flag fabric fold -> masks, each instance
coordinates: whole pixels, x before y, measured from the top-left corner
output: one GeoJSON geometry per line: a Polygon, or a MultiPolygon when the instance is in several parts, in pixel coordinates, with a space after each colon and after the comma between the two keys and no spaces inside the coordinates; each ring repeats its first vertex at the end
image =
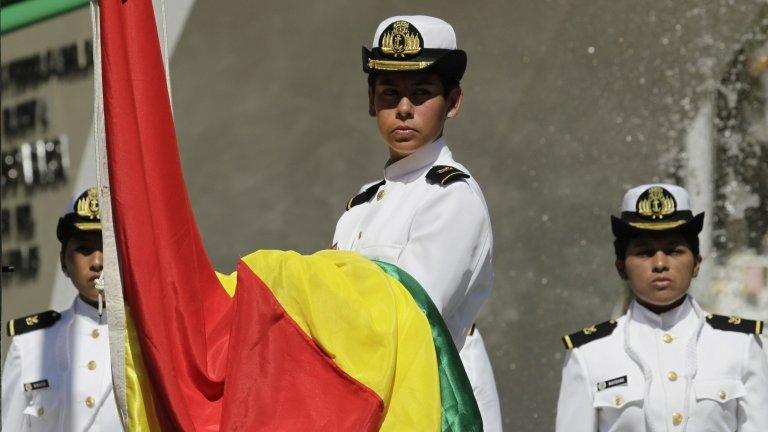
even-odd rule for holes
{"type": "Polygon", "coordinates": [[[307,256],[291,252],[259,251],[240,259],[233,275],[216,274],[204,249],[185,188],[151,0],[101,0],[99,9],[105,126],[110,198],[116,243],[126,305],[125,369],[128,431],[330,430],[337,431],[481,431],[481,424],[470,386],[439,314],[415,280],[394,266],[372,262],[350,252],[323,251],[307,256]]]}

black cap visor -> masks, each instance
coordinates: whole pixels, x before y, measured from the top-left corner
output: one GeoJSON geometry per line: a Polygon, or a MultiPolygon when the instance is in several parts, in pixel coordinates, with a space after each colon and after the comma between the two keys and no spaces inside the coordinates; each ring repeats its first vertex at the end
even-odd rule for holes
{"type": "Polygon", "coordinates": [[[441,76],[451,79],[457,82],[461,80],[466,69],[467,59],[466,53],[462,50],[438,49],[426,48],[421,50],[418,55],[396,60],[384,55],[378,47],[370,50],[363,46],[362,51],[363,71],[369,74],[374,73],[397,72],[434,72],[441,76]]]}
{"type": "Polygon", "coordinates": [[[703,227],[704,214],[703,212],[695,216],[689,211],[679,211],[675,217],[662,221],[652,221],[635,217],[633,212],[623,212],[621,219],[611,215],[611,220],[612,232],[616,238],[633,237],[640,234],[669,231],[677,231],[694,234],[700,233],[703,227]]]}
{"type": "Polygon", "coordinates": [[[99,219],[91,219],[78,217],[78,215],[74,213],[69,213],[59,219],[56,232],[58,239],[62,244],[69,240],[70,237],[77,232],[101,231],[102,227],[101,223],[99,219]]]}

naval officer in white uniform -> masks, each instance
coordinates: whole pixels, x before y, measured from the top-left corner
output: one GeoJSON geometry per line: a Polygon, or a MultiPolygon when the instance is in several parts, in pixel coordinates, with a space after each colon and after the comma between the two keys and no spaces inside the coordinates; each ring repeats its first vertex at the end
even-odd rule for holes
{"type": "Polygon", "coordinates": [[[100,297],[95,284],[102,271],[102,245],[100,215],[97,191],[93,187],[75,199],[70,212],[60,218],[56,234],[61,243],[61,268],[79,292],[70,308],[62,312],[48,311],[9,321],[7,325],[8,334],[13,337],[3,370],[2,381],[2,430],[10,432],[67,431],[113,432],[122,430],[112,389],[112,385],[106,311],[99,307],[100,297]]]}
{"type": "Polygon", "coordinates": [[[692,278],[697,275],[701,262],[698,237],[703,221],[703,213],[693,216],[687,191],[681,187],[665,184],[650,184],[631,189],[624,196],[621,218],[611,217],[615,238],[616,267],[621,278],[627,282],[635,297],[626,314],[620,318],[586,328],[562,338],[568,351],[562,377],[556,424],[556,432],[768,432],[768,364],[758,336],[764,328],[761,321],[707,314],[687,292],[692,278]]]}
{"type": "Polygon", "coordinates": [[[454,160],[443,133],[445,120],[458,115],[463,93],[459,85],[466,66],[466,53],[458,48],[453,28],[443,20],[425,16],[398,16],[386,19],[379,25],[374,37],[372,51],[363,47],[363,69],[368,74],[370,115],[376,118],[379,130],[389,150],[389,159],[384,170],[384,179],[364,186],[347,204],[347,210],[338,221],[333,242],[335,248],[356,251],[366,257],[394,264],[411,274],[421,284],[441,313],[459,351],[479,406],[486,432],[501,431],[501,418],[497,392],[490,363],[481,335],[474,325],[479,310],[490,294],[493,280],[491,226],[487,207],[479,186],[466,168],[454,160]]]}

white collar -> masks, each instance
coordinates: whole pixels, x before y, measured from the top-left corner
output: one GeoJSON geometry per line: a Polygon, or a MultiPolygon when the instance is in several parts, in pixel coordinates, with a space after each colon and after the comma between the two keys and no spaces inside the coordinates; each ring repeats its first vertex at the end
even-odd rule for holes
{"type": "Polygon", "coordinates": [[[414,180],[422,174],[425,168],[430,167],[444,154],[450,156],[450,151],[447,147],[445,137],[441,137],[429,144],[423,146],[407,156],[386,166],[384,172],[384,177],[387,182],[409,182],[414,180]]]}
{"type": "Polygon", "coordinates": [[[665,330],[671,329],[688,318],[693,314],[697,314],[697,308],[695,306],[695,300],[690,296],[686,294],[686,298],[682,304],[675,308],[666,312],[660,314],[654,313],[634,300],[631,305],[632,311],[632,320],[648,326],[665,330]]]}
{"type": "Polygon", "coordinates": [[[107,323],[106,308],[104,308],[102,316],[100,317],[96,308],[88,304],[78,295],[75,299],[73,304],[73,308],[77,316],[83,317],[95,322],[96,323],[107,323]]]}

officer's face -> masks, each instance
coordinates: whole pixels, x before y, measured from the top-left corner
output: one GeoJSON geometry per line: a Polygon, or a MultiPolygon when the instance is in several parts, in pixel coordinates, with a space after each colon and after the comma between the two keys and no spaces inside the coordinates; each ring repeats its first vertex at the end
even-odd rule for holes
{"type": "Polygon", "coordinates": [[[687,291],[693,278],[697,276],[701,261],[701,256],[694,256],[683,236],[678,233],[659,233],[640,236],[632,240],[628,246],[625,260],[616,262],[617,269],[621,277],[626,280],[636,297],[650,304],[662,306],[672,303],[682,297],[687,291]]]}
{"type": "Polygon", "coordinates": [[[410,154],[419,148],[434,141],[441,136],[445,120],[458,114],[462,96],[461,88],[454,89],[446,96],[439,76],[433,73],[385,73],[377,77],[374,87],[369,89],[369,101],[371,112],[377,119],[379,132],[387,143],[392,160],[398,160],[410,154]]]}
{"type": "Polygon", "coordinates": [[[74,235],[69,239],[61,257],[62,270],[70,279],[81,295],[89,299],[96,301],[98,300],[98,294],[95,285],[95,281],[101,273],[103,268],[102,239],[100,230],[95,232],[79,233],[74,235]]]}

